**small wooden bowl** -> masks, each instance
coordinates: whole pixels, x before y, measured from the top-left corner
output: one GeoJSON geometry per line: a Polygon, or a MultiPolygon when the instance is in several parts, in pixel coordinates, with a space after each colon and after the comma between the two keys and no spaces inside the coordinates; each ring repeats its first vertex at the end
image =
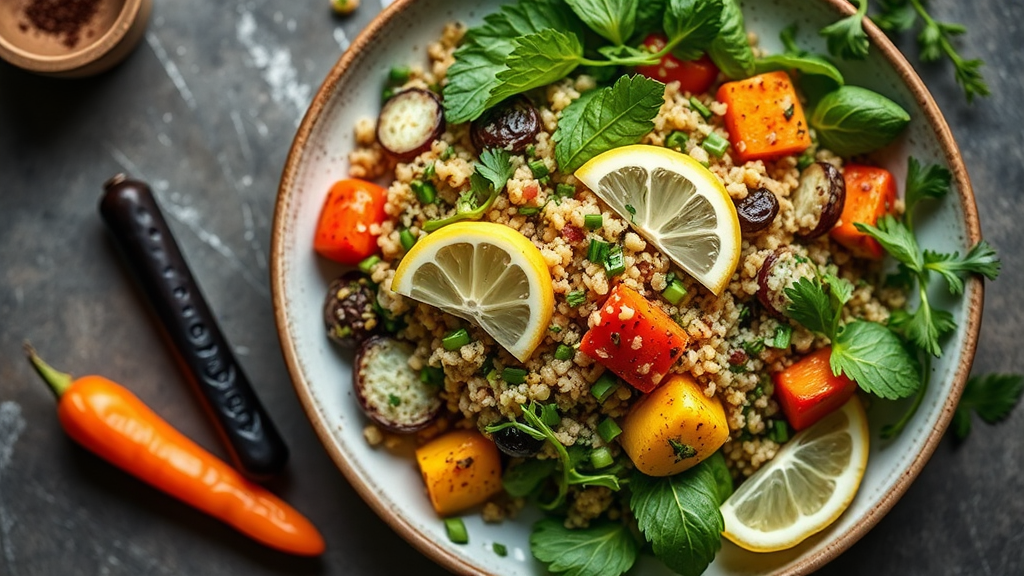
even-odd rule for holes
{"type": "Polygon", "coordinates": [[[76,42],[69,42],[68,35],[42,31],[32,24],[25,11],[31,0],[0,0],[0,57],[16,66],[39,74],[58,77],[82,77],[94,75],[107,70],[121,61],[132,51],[144,34],[152,7],[151,0],[100,0],[95,14],[80,28],[76,42]]]}

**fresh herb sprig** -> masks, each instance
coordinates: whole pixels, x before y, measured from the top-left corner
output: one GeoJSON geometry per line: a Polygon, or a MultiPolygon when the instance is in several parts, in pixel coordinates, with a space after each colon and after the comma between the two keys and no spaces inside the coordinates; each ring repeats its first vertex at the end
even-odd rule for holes
{"type": "Polygon", "coordinates": [[[530,550],[537,559],[547,564],[550,572],[574,576],[618,576],[629,570],[635,562],[641,548],[627,526],[620,522],[604,521],[593,523],[588,528],[576,529],[566,528],[560,519],[545,518],[534,524],[530,538],[530,550]]]}
{"type": "Polygon", "coordinates": [[[576,460],[572,458],[567,449],[557,438],[549,425],[543,420],[544,409],[555,409],[554,405],[542,406],[532,402],[526,406],[522,406],[524,422],[512,421],[489,426],[485,430],[489,433],[495,433],[506,428],[513,427],[538,440],[546,440],[552,445],[558,455],[562,473],[555,476],[558,486],[558,495],[550,502],[538,504],[542,509],[550,511],[558,508],[564,503],[570,485],[603,486],[618,491],[621,487],[621,480],[613,473],[588,474],[577,469],[576,460]]]}
{"type": "Polygon", "coordinates": [[[962,440],[971,432],[971,412],[976,413],[985,423],[994,424],[1004,420],[1020,400],[1024,390],[1024,376],[1013,374],[990,374],[971,377],[966,384],[952,421],[953,432],[957,439],[962,440]]]}
{"type": "MultiPolygon", "coordinates": [[[[990,90],[981,72],[984,61],[980,59],[964,59],[952,45],[952,38],[964,34],[967,30],[962,24],[936,21],[928,12],[922,0],[878,0],[880,14],[871,18],[880,27],[889,34],[909,31],[920,20],[923,26],[917,36],[920,57],[923,62],[934,62],[946,57],[952,62],[957,83],[961,86],[969,103],[973,102],[975,96],[989,96],[990,90]]],[[[840,20],[820,30],[820,34],[826,37],[829,51],[834,56],[846,59],[863,59],[867,56],[869,43],[867,35],[863,28],[863,19],[867,16],[868,0],[850,0],[857,8],[856,13],[840,20]]]]}
{"type": "Polygon", "coordinates": [[[430,220],[424,223],[423,230],[429,233],[449,224],[463,220],[479,220],[491,206],[514,173],[510,154],[502,149],[486,149],[480,155],[480,161],[475,166],[475,171],[470,178],[470,189],[462,194],[456,204],[456,213],[443,219],[430,220]]]}

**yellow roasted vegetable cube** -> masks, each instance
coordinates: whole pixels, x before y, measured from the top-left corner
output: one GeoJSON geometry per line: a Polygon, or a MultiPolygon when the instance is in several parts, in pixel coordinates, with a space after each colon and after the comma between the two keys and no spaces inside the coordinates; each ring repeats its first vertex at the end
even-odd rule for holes
{"type": "Polygon", "coordinates": [[[432,505],[439,515],[446,516],[484,502],[492,496],[501,491],[501,465],[499,451],[494,443],[475,430],[456,430],[434,439],[416,450],[416,456],[432,505]]]}

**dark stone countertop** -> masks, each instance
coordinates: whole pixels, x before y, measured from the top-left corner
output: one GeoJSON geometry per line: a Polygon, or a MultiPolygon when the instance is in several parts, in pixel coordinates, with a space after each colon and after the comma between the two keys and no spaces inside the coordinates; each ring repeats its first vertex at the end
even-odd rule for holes
{"type": "MultiPolygon", "coordinates": [[[[350,19],[332,18],[327,2],[211,1],[156,2],[146,38],[122,65],[98,77],[70,82],[37,77],[0,62],[0,574],[15,576],[56,575],[284,575],[440,574],[444,571],[405,543],[365,505],[328,458],[297,402],[280,352],[268,288],[269,233],[278,179],[296,127],[310,99],[339,53],[381,7],[377,0],[367,0],[350,19]],[[21,357],[21,341],[29,338],[49,361],[76,374],[102,373],[126,384],[180,430],[218,455],[225,454],[155,328],[155,322],[112,247],[96,211],[101,183],[123,170],[152,184],[183,250],[226,335],[293,451],[288,473],[270,486],[320,527],[330,547],[321,559],[300,560],[274,553],[130,477],[72,443],[58,427],[52,397],[21,357]]],[[[1019,338],[1024,337],[1024,309],[1018,300],[1024,277],[1024,111],[1024,52],[1018,48],[1024,6],[1021,2],[932,0],[929,5],[937,18],[965,23],[969,32],[958,41],[964,55],[983,58],[992,96],[967,106],[947,63],[917,67],[946,115],[972,177],[985,238],[1000,251],[1004,266],[1001,279],[988,285],[975,372],[1024,372],[1019,338]]],[[[1024,574],[1024,412],[1020,409],[995,428],[976,421],[974,433],[960,445],[945,437],[916,482],[877,527],[820,573],[824,574],[1007,575],[1024,574]]],[[[910,35],[901,43],[914,63],[918,52],[910,35]]]]}

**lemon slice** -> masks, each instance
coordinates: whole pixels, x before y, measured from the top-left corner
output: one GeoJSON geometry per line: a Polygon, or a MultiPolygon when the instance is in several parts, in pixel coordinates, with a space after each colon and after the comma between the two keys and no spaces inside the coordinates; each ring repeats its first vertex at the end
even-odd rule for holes
{"type": "Polygon", "coordinates": [[[575,176],[625,219],[643,236],[679,266],[715,294],[721,295],[738,265],[741,247],[741,233],[734,203],[717,177],[690,156],[665,148],[646,145],[632,145],[612,149],[593,158],[576,171],[575,176]]]}
{"type": "Polygon", "coordinates": [[[520,361],[526,361],[545,336],[553,313],[554,301],[550,272],[539,250],[518,231],[500,224],[476,222],[461,222],[448,225],[420,239],[402,259],[391,282],[393,291],[477,324],[520,361]]]}
{"type": "Polygon", "coordinates": [[[858,489],[867,464],[869,441],[867,418],[858,397],[853,397],[841,408],[795,436],[788,444],[784,445],[773,459],[744,482],[721,507],[725,523],[724,535],[739,546],[755,552],[770,552],[790,548],[825,528],[838,518],[851,502],[858,489]]]}

